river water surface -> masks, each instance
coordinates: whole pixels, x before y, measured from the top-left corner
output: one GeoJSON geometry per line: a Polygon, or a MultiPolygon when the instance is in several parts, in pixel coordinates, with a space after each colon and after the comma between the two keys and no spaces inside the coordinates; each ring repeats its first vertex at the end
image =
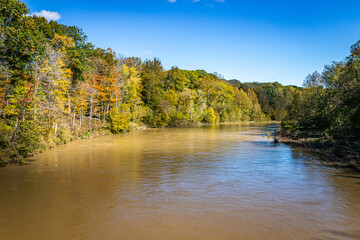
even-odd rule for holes
{"type": "Polygon", "coordinates": [[[77,141],[53,149],[36,156],[30,165],[0,168],[0,239],[60,239],[185,240],[277,239],[360,239],[360,176],[347,173],[342,170],[322,166],[314,159],[283,144],[275,144],[265,137],[270,125],[227,125],[181,129],[153,129],[137,131],[125,135],[105,136],[94,139],[77,141]]]}

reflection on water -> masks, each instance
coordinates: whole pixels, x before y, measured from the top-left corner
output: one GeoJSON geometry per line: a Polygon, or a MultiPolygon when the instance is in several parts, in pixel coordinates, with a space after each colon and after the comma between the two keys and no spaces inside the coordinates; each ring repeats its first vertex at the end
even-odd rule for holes
{"type": "Polygon", "coordinates": [[[0,239],[162,239],[166,240],[177,239],[360,239],[360,177],[338,170],[322,166],[310,157],[283,144],[275,144],[265,137],[270,126],[249,125],[225,125],[184,129],[153,129],[129,133],[124,135],[100,137],[96,139],[78,141],[51,150],[37,156],[33,164],[21,167],[0,168],[0,239]]]}

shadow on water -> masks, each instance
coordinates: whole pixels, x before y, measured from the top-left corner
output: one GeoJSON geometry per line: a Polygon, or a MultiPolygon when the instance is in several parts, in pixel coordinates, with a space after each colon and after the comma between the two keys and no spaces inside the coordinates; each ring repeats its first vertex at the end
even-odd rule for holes
{"type": "MultiPolygon", "coordinates": [[[[345,174],[335,174],[334,177],[344,178],[351,179],[360,180],[360,175],[354,175],[354,173],[350,171],[349,172],[347,175],[345,171],[345,174]]],[[[355,182],[354,184],[360,185],[360,182],[355,182]]]]}
{"type": "Polygon", "coordinates": [[[341,174],[337,174],[333,176],[338,177],[349,178],[356,179],[360,179],[360,176],[350,175],[341,174]]]}
{"type": "MultiPolygon", "coordinates": [[[[288,146],[286,144],[275,142],[270,138],[263,134],[246,134],[249,136],[258,136],[263,137],[261,138],[265,140],[259,141],[247,141],[253,143],[258,147],[265,147],[282,148],[288,148],[288,146]]],[[[292,151],[296,150],[291,148],[290,147],[291,151],[292,151]]]]}
{"type": "Polygon", "coordinates": [[[350,232],[346,232],[331,230],[326,230],[322,231],[326,234],[327,234],[331,235],[324,238],[314,238],[314,240],[324,240],[341,239],[347,239],[360,240],[360,231],[358,230],[357,230],[350,232]]]}
{"type": "Polygon", "coordinates": [[[254,133],[250,134],[250,133],[246,135],[251,136],[261,136],[266,137],[266,134],[262,133],[254,133]]]}

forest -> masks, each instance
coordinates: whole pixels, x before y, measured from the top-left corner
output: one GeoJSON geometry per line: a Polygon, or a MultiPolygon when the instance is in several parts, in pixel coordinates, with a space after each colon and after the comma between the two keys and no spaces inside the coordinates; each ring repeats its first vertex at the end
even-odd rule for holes
{"type": "Polygon", "coordinates": [[[287,115],[282,123],[282,127],[285,133],[290,135],[294,138],[302,138],[306,137],[315,138],[345,147],[349,147],[356,151],[360,151],[359,145],[360,139],[360,40],[357,43],[351,46],[350,54],[344,61],[334,62],[325,66],[322,73],[315,72],[307,76],[304,82],[304,90],[293,95],[290,103],[287,108],[287,115]]]}
{"type": "Polygon", "coordinates": [[[221,75],[200,70],[183,70],[175,66],[166,70],[158,58],[143,60],[137,57],[122,57],[109,48],[105,49],[98,48],[88,41],[84,32],[76,26],[68,26],[40,17],[29,15],[29,10],[25,4],[18,0],[1,0],[0,13],[0,133],[0,164],[11,163],[22,163],[26,157],[54,146],[76,139],[111,133],[122,133],[135,129],[147,127],[179,127],[190,126],[202,123],[209,124],[227,122],[254,121],[266,121],[271,120],[282,121],[282,126],[286,131],[298,134],[309,131],[334,140],[355,143],[360,140],[360,83],[359,79],[360,61],[360,42],[351,47],[351,55],[343,62],[335,62],[326,66],[322,75],[316,72],[305,79],[304,88],[293,86],[284,86],[279,83],[242,83],[236,80],[227,81],[221,75]]]}

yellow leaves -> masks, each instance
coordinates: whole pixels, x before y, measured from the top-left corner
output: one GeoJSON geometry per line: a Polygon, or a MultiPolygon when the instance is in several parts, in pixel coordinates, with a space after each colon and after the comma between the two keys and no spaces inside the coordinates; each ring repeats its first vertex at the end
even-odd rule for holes
{"type": "Polygon", "coordinates": [[[170,102],[171,105],[176,106],[178,103],[178,94],[172,89],[168,90],[165,94],[165,99],[170,102]]]}
{"type": "Polygon", "coordinates": [[[63,72],[63,78],[66,79],[70,79],[72,75],[72,73],[71,69],[67,68],[65,68],[63,72]]]}
{"type": "Polygon", "coordinates": [[[122,69],[122,73],[124,76],[128,76],[130,72],[129,66],[128,68],[127,65],[123,64],[122,69]]]}
{"type": "Polygon", "coordinates": [[[113,108],[110,112],[110,128],[113,133],[119,133],[128,131],[130,127],[130,125],[129,125],[131,117],[130,110],[129,106],[126,104],[122,104],[118,107],[120,108],[113,108]]]}
{"type": "Polygon", "coordinates": [[[216,122],[216,114],[213,108],[211,107],[209,107],[209,108],[205,110],[203,115],[202,118],[203,118],[202,121],[206,123],[210,123],[212,124],[216,122]]]}
{"type": "Polygon", "coordinates": [[[5,108],[5,111],[6,115],[19,115],[18,110],[15,106],[16,105],[10,105],[10,106],[5,108]]]}
{"type": "Polygon", "coordinates": [[[66,61],[67,61],[65,53],[61,52],[67,47],[74,43],[70,38],[62,36],[56,35],[55,36],[52,42],[59,49],[54,49],[54,47],[47,46],[46,53],[46,57],[36,64],[37,80],[38,80],[36,89],[37,89],[34,99],[36,102],[35,106],[37,106],[43,110],[39,113],[46,116],[45,110],[48,110],[52,113],[50,118],[61,118],[61,115],[65,115],[69,114],[69,95],[72,73],[71,69],[67,67],[66,61]]]}
{"type": "Polygon", "coordinates": [[[134,67],[128,67],[124,64],[120,70],[120,74],[122,82],[123,96],[126,102],[131,104],[133,109],[135,104],[140,104],[141,102],[141,92],[143,88],[142,83],[141,85],[141,80],[137,71],[134,67]]]}
{"type": "Polygon", "coordinates": [[[55,34],[53,39],[51,41],[52,44],[55,49],[59,51],[64,52],[68,49],[75,46],[75,44],[72,38],[66,36],[55,34]]]}

